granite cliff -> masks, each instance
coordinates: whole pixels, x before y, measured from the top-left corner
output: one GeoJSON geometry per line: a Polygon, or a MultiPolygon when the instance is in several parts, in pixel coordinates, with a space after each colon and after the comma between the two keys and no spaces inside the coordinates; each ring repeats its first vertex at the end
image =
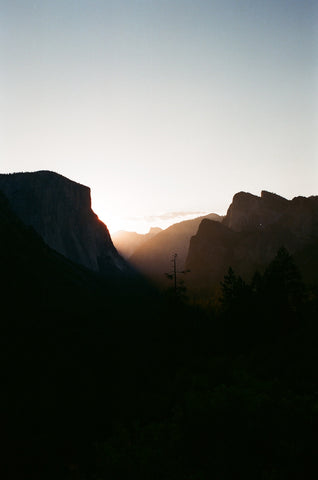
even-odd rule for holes
{"type": "Polygon", "coordinates": [[[14,213],[27,225],[32,227],[43,239],[47,245],[74,262],[84,266],[89,269],[104,275],[125,274],[131,269],[118,253],[113,244],[107,228],[98,218],[91,208],[91,202],[90,189],[53,172],[47,170],[29,173],[0,174],[0,188],[7,198],[14,213]]]}
{"type": "Polygon", "coordinates": [[[228,211],[221,224],[210,220],[202,220],[198,232],[191,240],[186,263],[186,268],[192,271],[187,278],[188,287],[196,289],[207,289],[219,283],[223,278],[230,266],[245,279],[249,279],[257,269],[262,270],[268,263],[272,261],[280,247],[285,246],[294,257],[306,280],[311,282],[315,280],[318,263],[318,197],[298,197],[288,200],[275,194],[263,191],[260,197],[243,192],[236,194],[228,211]]]}
{"type": "MultiPolygon", "coordinates": [[[[236,194],[223,221],[224,225],[237,232],[246,232],[284,230],[294,237],[294,242],[289,245],[290,250],[298,249],[310,239],[318,236],[318,196],[304,197],[299,196],[289,200],[270,192],[262,191],[259,197],[243,192],[236,194]]],[[[289,242],[287,236],[285,241],[289,242]]]]}
{"type": "Polygon", "coordinates": [[[223,221],[223,224],[236,231],[244,231],[253,230],[256,228],[263,228],[278,221],[286,212],[290,206],[290,202],[286,199],[278,195],[264,191],[262,191],[260,197],[244,192],[240,192],[234,195],[232,203],[229,208],[226,216],[223,221]]]}

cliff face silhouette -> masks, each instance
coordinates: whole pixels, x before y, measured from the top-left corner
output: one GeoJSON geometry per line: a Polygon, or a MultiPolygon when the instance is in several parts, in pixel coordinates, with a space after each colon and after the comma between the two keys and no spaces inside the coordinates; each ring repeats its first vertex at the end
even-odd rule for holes
{"type": "Polygon", "coordinates": [[[2,327],[12,325],[33,326],[37,323],[45,325],[60,322],[64,325],[74,317],[78,319],[85,314],[91,316],[92,312],[97,304],[105,301],[105,295],[109,295],[110,287],[109,282],[101,276],[79,265],[72,262],[49,247],[35,230],[25,225],[12,210],[8,200],[0,190],[0,260],[2,280],[1,301],[1,310],[2,314],[1,323],[2,327]]]}
{"type": "Polygon", "coordinates": [[[275,194],[263,191],[260,197],[243,192],[235,195],[226,215],[221,224],[210,220],[203,220],[196,235],[191,240],[185,268],[192,270],[187,279],[188,283],[191,288],[205,289],[214,285],[221,281],[230,266],[240,275],[248,279],[252,276],[257,269],[262,270],[274,257],[280,247],[285,246],[294,257],[307,281],[315,281],[318,264],[318,197],[296,197],[290,201],[275,194]]]}
{"type": "Polygon", "coordinates": [[[98,218],[91,208],[90,189],[53,172],[46,171],[28,173],[0,174],[0,188],[8,199],[11,207],[15,214],[22,220],[25,225],[32,226],[45,242],[50,247],[74,262],[84,266],[89,269],[104,275],[125,274],[129,272],[129,266],[118,253],[113,244],[107,228],[98,218]]]}

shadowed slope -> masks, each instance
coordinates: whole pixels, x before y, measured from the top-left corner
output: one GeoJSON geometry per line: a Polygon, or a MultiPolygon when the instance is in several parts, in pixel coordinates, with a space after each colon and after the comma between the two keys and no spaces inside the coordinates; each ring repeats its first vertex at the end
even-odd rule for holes
{"type": "Polygon", "coordinates": [[[205,217],[199,217],[194,219],[181,222],[173,225],[159,233],[153,238],[144,243],[130,258],[132,265],[146,276],[160,285],[165,286],[170,285],[165,277],[165,273],[171,271],[171,259],[173,254],[177,253],[177,260],[178,270],[183,270],[185,267],[185,262],[191,237],[196,233],[201,221],[205,218],[213,219],[217,221],[221,221],[222,217],[213,213],[205,217]]]}

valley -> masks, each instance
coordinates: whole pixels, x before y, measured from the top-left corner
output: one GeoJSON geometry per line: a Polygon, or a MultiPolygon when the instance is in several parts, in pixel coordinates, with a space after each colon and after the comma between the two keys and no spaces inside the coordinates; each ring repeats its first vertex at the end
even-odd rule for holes
{"type": "Polygon", "coordinates": [[[235,195],[225,217],[212,215],[180,223],[142,237],[126,234],[125,255],[118,253],[106,227],[91,209],[89,189],[50,171],[0,176],[0,255],[1,275],[0,376],[2,380],[0,445],[4,455],[1,478],[116,480],[130,478],[166,480],[206,479],[215,477],[230,480],[234,478],[290,479],[309,478],[316,472],[317,431],[318,299],[317,267],[318,255],[318,197],[286,199],[263,191],[260,197],[241,192],[235,195]],[[171,271],[171,256],[178,253],[176,270],[191,270],[177,277],[176,290],[163,273],[171,271]],[[184,290],[178,283],[182,276],[185,284],[184,290]]]}

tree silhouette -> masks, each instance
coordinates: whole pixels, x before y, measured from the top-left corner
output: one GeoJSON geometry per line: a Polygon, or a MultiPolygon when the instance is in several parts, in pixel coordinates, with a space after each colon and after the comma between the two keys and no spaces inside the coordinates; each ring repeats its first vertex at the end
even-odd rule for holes
{"type": "Polygon", "coordinates": [[[304,287],[299,270],[295,264],[294,260],[285,247],[281,247],[278,251],[276,256],[264,273],[263,282],[264,293],[267,299],[267,304],[276,310],[276,314],[285,315],[296,314],[300,312],[302,306],[304,295],[304,287]]]}
{"type": "Polygon", "coordinates": [[[186,270],[178,271],[177,268],[177,260],[178,254],[174,253],[171,260],[172,265],[172,269],[171,273],[165,273],[165,275],[168,279],[173,281],[173,290],[174,296],[175,298],[184,299],[186,294],[186,288],[183,280],[178,280],[178,275],[181,274],[185,274],[189,272],[191,270],[186,270]]]}
{"type": "Polygon", "coordinates": [[[234,308],[236,309],[245,301],[248,290],[248,286],[247,285],[240,276],[236,275],[232,267],[229,267],[228,271],[224,278],[223,282],[221,282],[222,294],[222,299],[221,299],[224,310],[230,310],[234,308]]]}

